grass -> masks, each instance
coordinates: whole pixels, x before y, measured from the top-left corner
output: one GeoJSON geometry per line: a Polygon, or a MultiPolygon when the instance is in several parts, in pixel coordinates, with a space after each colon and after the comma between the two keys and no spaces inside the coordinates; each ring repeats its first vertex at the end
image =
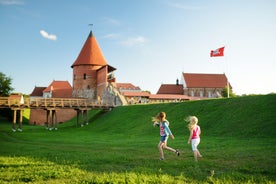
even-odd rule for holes
{"type": "Polygon", "coordinates": [[[95,110],[89,112],[89,125],[82,127],[75,127],[76,119],[60,124],[57,131],[50,131],[41,126],[23,125],[23,132],[11,132],[11,122],[0,121],[0,183],[276,183],[276,116],[275,112],[276,106],[276,95],[260,95],[236,98],[196,101],[180,103],[141,105],[118,107],[106,113],[95,110]],[[157,147],[159,140],[159,129],[152,126],[151,117],[161,111],[165,111],[170,122],[170,127],[175,136],[175,140],[169,139],[168,145],[181,151],[180,158],[169,152],[165,152],[165,160],[160,162],[157,147]],[[183,119],[189,115],[197,115],[202,130],[201,141],[199,148],[204,158],[195,164],[191,149],[187,142],[189,132],[183,119]]]}

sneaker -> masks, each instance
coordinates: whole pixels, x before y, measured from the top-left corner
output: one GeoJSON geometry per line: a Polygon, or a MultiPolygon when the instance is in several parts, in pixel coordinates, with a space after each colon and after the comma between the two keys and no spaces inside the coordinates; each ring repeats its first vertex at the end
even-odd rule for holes
{"type": "Polygon", "coordinates": [[[160,158],[160,160],[164,160],[164,158],[160,158]]]}
{"type": "Polygon", "coordinates": [[[16,129],[12,129],[13,132],[16,132],[16,129]]]}
{"type": "Polygon", "coordinates": [[[176,149],[176,152],[177,156],[180,156],[180,152],[176,149]]]}
{"type": "Polygon", "coordinates": [[[18,128],[18,131],[21,132],[22,132],[22,129],[18,128]]]}

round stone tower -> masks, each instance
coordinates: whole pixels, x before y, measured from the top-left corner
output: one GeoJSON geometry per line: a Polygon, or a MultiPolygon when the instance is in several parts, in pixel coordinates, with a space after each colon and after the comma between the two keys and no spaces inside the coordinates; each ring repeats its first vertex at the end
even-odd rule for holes
{"type": "Polygon", "coordinates": [[[116,86],[115,84],[116,80],[113,72],[117,69],[109,65],[108,65],[94,36],[93,35],[92,30],[88,36],[88,37],[83,46],[77,58],[71,67],[73,68],[73,92],[72,96],[74,97],[85,98],[104,101],[109,104],[118,101],[119,96],[116,88],[111,88],[115,90],[110,91],[110,86],[116,86]],[[108,98],[105,97],[108,96],[108,98]]]}

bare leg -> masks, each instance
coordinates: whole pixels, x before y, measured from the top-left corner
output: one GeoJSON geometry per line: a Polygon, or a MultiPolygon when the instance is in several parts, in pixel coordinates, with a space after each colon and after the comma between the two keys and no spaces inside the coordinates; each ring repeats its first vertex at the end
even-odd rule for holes
{"type": "Polygon", "coordinates": [[[194,152],[194,159],[197,163],[199,157],[200,159],[202,156],[198,150],[197,150],[195,151],[194,152]]]}
{"type": "Polygon", "coordinates": [[[194,159],[197,163],[198,160],[197,159],[197,151],[194,151],[194,159]]]}
{"type": "Polygon", "coordinates": [[[199,151],[200,150],[197,150],[197,154],[198,158],[201,158],[202,156],[199,151]]]}
{"type": "Polygon", "coordinates": [[[199,151],[198,149],[197,151],[197,156],[201,158],[202,156],[199,151]]]}
{"type": "Polygon", "coordinates": [[[176,152],[176,150],[172,148],[165,145],[164,146],[163,148],[170,151],[175,152],[176,152]]]}
{"type": "Polygon", "coordinates": [[[165,142],[163,148],[170,151],[176,153],[179,157],[179,151],[170,147],[167,146],[165,142]]]}
{"type": "Polygon", "coordinates": [[[160,155],[160,159],[164,160],[162,159],[164,159],[164,155],[163,151],[162,147],[163,149],[163,144],[165,143],[161,142],[158,144],[158,148],[160,155]]]}

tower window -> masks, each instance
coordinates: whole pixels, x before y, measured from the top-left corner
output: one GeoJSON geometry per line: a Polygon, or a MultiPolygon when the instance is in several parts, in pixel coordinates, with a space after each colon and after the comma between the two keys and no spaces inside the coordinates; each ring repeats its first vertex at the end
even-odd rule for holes
{"type": "Polygon", "coordinates": [[[85,81],[86,77],[86,73],[84,73],[83,78],[85,81]]]}

